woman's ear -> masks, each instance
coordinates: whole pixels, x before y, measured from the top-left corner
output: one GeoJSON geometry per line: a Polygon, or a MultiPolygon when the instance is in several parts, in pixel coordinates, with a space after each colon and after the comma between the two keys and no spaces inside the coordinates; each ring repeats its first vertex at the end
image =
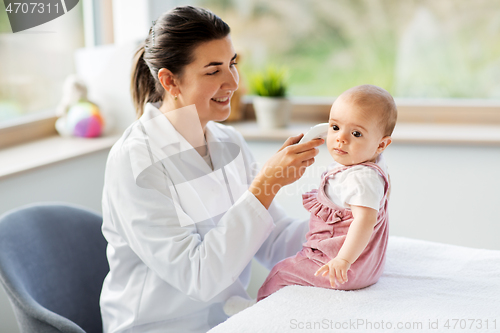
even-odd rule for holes
{"type": "Polygon", "coordinates": [[[382,153],[392,142],[392,137],[390,136],[384,136],[379,143],[379,145],[377,149],[377,153],[382,153]]]}
{"type": "Polygon", "coordinates": [[[179,94],[179,90],[176,77],[171,71],[165,68],[161,68],[158,73],[158,78],[163,88],[167,91],[173,96],[177,96],[179,94]]]}

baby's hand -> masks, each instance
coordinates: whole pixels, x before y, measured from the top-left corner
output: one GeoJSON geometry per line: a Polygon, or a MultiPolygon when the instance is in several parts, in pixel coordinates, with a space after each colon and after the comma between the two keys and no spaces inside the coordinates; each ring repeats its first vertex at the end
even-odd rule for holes
{"type": "Polygon", "coordinates": [[[323,273],[322,276],[326,276],[329,272],[329,277],[332,288],[336,288],[335,280],[337,280],[341,285],[348,281],[347,276],[347,272],[351,265],[349,262],[343,259],[336,257],[321,267],[316,271],[314,275],[318,277],[318,274],[323,273]]]}

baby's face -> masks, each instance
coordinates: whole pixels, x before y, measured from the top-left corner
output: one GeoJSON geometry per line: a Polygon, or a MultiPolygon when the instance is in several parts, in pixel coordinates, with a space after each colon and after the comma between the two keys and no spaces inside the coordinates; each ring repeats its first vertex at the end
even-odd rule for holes
{"type": "Polygon", "coordinates": [[[328,150],[335,161],[343,165],[352,165],[367,162],[374,162],[377,157],[385,148],[383,141],[383,131],[380,125],[378,112],[366,112],[362,108],[340,98],[336,100],[331,109],[329,123],[329,127],[327,139],[327,146],[328,150]],[[381,143],[383,147],[380,147],[381,143]]]}

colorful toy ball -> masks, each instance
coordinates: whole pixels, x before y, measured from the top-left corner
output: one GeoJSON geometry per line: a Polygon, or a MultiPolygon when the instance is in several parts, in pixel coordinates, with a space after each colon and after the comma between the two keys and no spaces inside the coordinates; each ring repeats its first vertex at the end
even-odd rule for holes
{"type": "Polygon", "coordinates": [[[88,138],[97,137],[101,135],[104,127],[104,121],[97,106],[91,102],[83,101],[71,106],[67,113],[65,127],[67,133],[72,136],[88,138]]]}

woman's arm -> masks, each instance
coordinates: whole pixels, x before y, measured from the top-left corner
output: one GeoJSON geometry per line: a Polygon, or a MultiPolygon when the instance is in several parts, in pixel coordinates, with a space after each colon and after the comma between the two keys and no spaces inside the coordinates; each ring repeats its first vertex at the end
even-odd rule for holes
{"type": "Polygon", "coordinates": [[[324,276],[329,273],[330,282],[332,287],[336,287],[335,279],[342,284],[347,282],[347,272],[352,264],[356,261],[366,247],[371,237],[375,224],[376,226],[378,212],[374,209],[366,207],[351,205],[351,210],[354,218],[349,228],[345,241],[336,257],[316,271],[315,275],[321,274],[324,276]]]}
{"type": "MultiPolygon", "coordinates": [[[[202,301],[208,301],[233,283],[276,227],[271,214],[263,206],[253,193],[246,192],[229,208],[218,222],[216,226],[202,236],[198,230],[198,226],[174,201],[168,183],[164,168],[169,166],[175,172],[175,166],[159,161],[138,175],[132,170],[139,160],[149,161],[149,152],[143,141],[135,140],[131,135],[128,141],[110,153],[106,170],[103,211],[105,221],[103,231],[111,246],[118,248],[130,247],[131,251],[125,250],[119,253],[129,253],[130,257],[115,260],[127,260],[129,265],[134,265],[134,260],[140,260],[159,277],[175,288],[192,298],[202,301]],[[189,222],[181,225],[180,220],[189,222]]],[[[312,157],[316,154],[315,149],[309,148],[312,157]]],[[[294,166],[293,157],[288,166],[294,166]]],[[[281,150],[278,154],[285,155],[281,150]]]]}
{"type": "Polygon", "coordinates": [[[285,210],[277,202],[273,202],[268,210],[273,220],[275,227],[266,240],[259,249],[254,258],[261,264],[269,270],[280,261],[286,258],[294,255],[302,249],[302,245],[306,240],[305,236],[308,230],[308,219],[299,219],[289,216],[285,210]]]}
{"type": "MultiPolygon", "coordinates": [[[[184,294],[199,301],[206,302],[233,284],[274,228],[274,223],[269,213],[251,193],[245,192],[224,215],[213,228],[202,236],[198,231],[199,225],[193,221],[184,226],[179,223],[181,219],[191,219],[186,213],[177,209],[164,180],[165,175],[160,165],[148,169],[148,183],[155,186],[150,188],[138,186],[134,178],[130,167],[131,161],[127,154],[118,154],[110,158],[107,165],[103,203],[103,215],[104,219],[103,232],[111,248],[120,249],[119,253],[113,250],[113,263],[120,263],[120,274],[131,274],[122,267],[140,267],[139,262],[143,263],[160,278],[184,294]]],[[[200,228],[210,227],[210,222],[206,227],[202,223],[200,228]]]]}

